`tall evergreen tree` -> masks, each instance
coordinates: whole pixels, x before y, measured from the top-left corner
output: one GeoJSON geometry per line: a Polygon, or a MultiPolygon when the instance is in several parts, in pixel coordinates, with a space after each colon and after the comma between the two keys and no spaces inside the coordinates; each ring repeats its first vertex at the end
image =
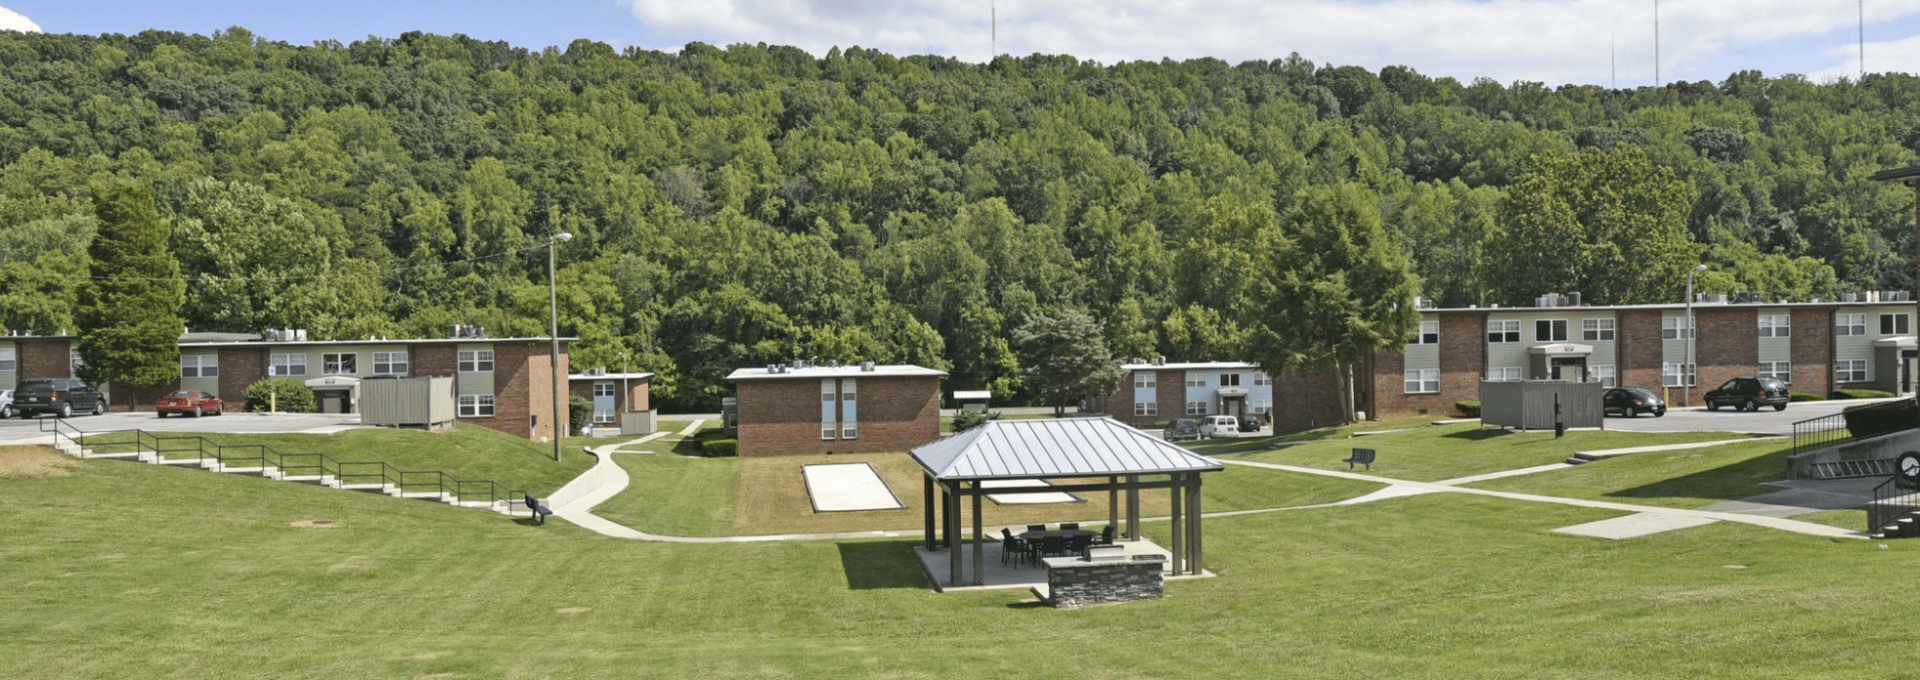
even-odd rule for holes
{"type": "Polygon", "coordinates": [[[1054,407],[1056,415],[1064,415],[1064,405],[1075,398],[1109,394],[1126,375],[1109,354],[1101,324],[1082,311],[1068,308],[1049,313],[1036,313],[1014,332],[1014,338],[1019,348],[1027,384],[1036,390],[1044,403],[1054,407]]]}
{"type": "Polygon", "coordinates": [[[92,195],[99,228],[90,246],[92,281],[82,289],[76,319],[80,326],[79,351],[84,364],[80,376],[100,386],[112,382],[126,388],[128,405],[135,406],[144,392],[168,385],[177,373],[178,339],[185,329],[179,311],[184,302],[185,286],[178,263],[167,246],[172,232],[156,210],[151,192],[144,186],[122,182],[97,187],[92,195]]]}

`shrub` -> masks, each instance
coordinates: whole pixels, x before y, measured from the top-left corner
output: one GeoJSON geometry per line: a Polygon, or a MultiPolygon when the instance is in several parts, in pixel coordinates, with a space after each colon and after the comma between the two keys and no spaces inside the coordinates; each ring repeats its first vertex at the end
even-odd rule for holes
{"type": "Polygon", "coordinates": [[[738,455],[738,440],[731,438],[723,439],[710,439],[700,442],[703,457],[732,457],[738,455]]]}
{"type": "Polygon", "coordinates": [[[984,413],[963,409],[952,417],[953,432],[957,434],[980,426],[989,420],[998,420],[1001,416],[1000,412],[990,412],[984,413]]]}
{"type": "Polygon", "coordinates": [[[1889,398],[1895,396],[1891,393],[1877,390],[1867,389],[1847,389],[1843,390],[1835,390],[1832,394],[1832,399],[1872,399],[1889,398]]]}
{"type": "Polygon", "coordinates": [[[1456,402],[1455,407],[1458,412],[1468,417],[1479,417],[1481,414],[1481,403],[1476,400],[1468,401],[1456,402]]]}
{"type": "Polygon", "coordinates": [[[1920,403],[1912,399],[1895,401],[1849,408],[1842,413],[1852,437],[1861,438],[1902,431],[1920,427],[1920,403]]]}
{"type": "Polygon", "coordinates": [[[1824,401],[1828,397],[1814,393],[1795,392],[1797,393],[1791,393],[1790,398],[1791,403],[1792,402],[1824,401]]]}
{"type": "Polygon", "coordinates": [[[301,381],[293,378],[263,379],[249,386],[245,392],[245,410],[251,412],[266,412],[271,408],[280,412],[303,413],[317,412],[317,402],[311,389],[301,381]]]}
{"type": "Polygon", "coordinates": [[[591,423],[593,411],[593,402],[577,394],[570,394],[568,403],[569,417],[569,423],[575,434],[579,433],[583,427],[591,423]]]}

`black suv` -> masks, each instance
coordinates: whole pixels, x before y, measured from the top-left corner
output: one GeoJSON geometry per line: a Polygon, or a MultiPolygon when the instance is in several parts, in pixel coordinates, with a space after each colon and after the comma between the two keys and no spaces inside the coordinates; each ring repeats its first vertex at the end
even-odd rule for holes
{"type": "Polygon", "coordinates": [[[1703,398],[1708,410],[1716,410],[1723,405],[1751,411],[1757,410],[1762,405],[1770,405],[1777,411],[1783,411],[1791,400],[1787,386],[1775,378],[1739,377],[1728,381],[1719,387],[1706,393],[1703,398]]]}
{"type": "Polygon", "coordinates": [[[78,411],[99,415],[107,409],[106,397],[82,380],[74,378],[43,378],[24,380],[18,383],[14,393],[13,410],[22,418],[28,418],[47,413],[52,413],[64,418],[78,411]]]}
{"type": "Polygon", "coordinates": [[[1200,439],[1199,422],[1193,419],[1176,419],[1171,421],[1163,431],[1163,439],[1167,441],[1196,440],[1200,439]]]}

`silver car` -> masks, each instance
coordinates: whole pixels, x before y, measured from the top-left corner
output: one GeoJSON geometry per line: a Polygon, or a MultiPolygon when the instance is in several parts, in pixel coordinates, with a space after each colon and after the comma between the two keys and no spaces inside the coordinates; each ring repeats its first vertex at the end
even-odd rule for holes
{"type": "Polygon", "coordinates": [[[12,418],[15,412],[12,404],[14,391],[10,389],[6,390],[0,390],[0,419],[5,419],[12,418]]]}

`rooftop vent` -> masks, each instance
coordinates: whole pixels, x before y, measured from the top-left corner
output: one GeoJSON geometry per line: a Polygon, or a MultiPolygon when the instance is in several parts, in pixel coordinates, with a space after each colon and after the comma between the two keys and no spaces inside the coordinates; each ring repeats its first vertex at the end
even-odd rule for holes
{"type": "Polygon", "coordinates": [[[1160,355],[1155,358],[1154,363],[1156,365],[1165,365],[1167,362],[1167,357],[1164,355],[1160,355]]]}
{"type": "Polygon", "coordinates": [[[485,339],[487,336],[485,328],[471,325],[453,325],[451,328],[451,337],[455,339],[485,339]]]}
{"type": "Polygon", "coordinates": [[[872,372],[876,370],[875,362],[871,361],[863,361],[860,365],[860,370],[863,372],[872,372]]]}

